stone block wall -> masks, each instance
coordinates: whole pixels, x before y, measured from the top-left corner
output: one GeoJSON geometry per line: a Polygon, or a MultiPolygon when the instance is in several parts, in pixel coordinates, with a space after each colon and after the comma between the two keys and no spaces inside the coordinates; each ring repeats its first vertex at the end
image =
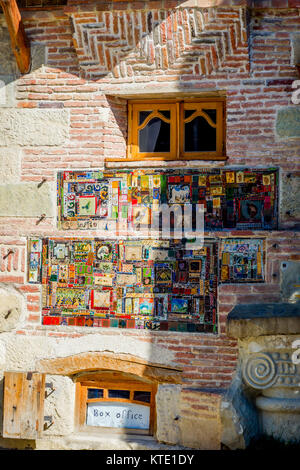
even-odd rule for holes
{"type": "MultiPolygon", "coordinates": [[[[298,77],[294,61],[294,47],[300,21],[299,6],[295,0],[279,2],[259,2],[229,1],[213,8],[211,2],[167,0],[132,2],[113,2],[69,0],[68,5],[60,8],[37,11],[23,9],[22,18],[35,55],[30,74],[23,76],[18,75],[11,51],[3,15],[0,15],[0,29],[3,44],[0,55],[0,78],[6,85],[4,103],[0,107],[0,287],[9,292],[12,287],[24,300],[25,310],[12,331],[0,334],[0,344],[6,352],[2,371],[9,367],[21,370],[29,364],[35,368],[30,356],[39,358],[73,354],[89,349],[91,335],[97,335],[97,350],[127,351],[126,342],[134,345],[135,354],[151,361],[157,347],[162,351],[161,362],[180,365],[183,369],[182,415],[187,417],[196,407],[200,419],[207,420],[207,410],[214,407],[213,418],[218,420],[219,394],[199,395],[199,403],[195,406],[195,391],[202,388],[221,391],[229,386],[236,370],[237,352],[236,341],[225,336],[225,323],[228,314],[237,303],[276,302],[280,300],[280,261],[299,260],[299,200],[292,193],[297,186],[300,171],[299,108],[291,100],[293,83],[298,77]],[[218,92],[226,97],[226,162],[155,162],[150,166],[200,168],[204,166],[280,167],[280,211],[279,230],[272,232],[230,232],[228,236],[266,237],[266,283],[258,285],[220,285],[218,303],[219,335],[108,329],[91,329],[76,327],[41,326],[41,287],[27,284],[26,236],[65,236],[65,232],[57,230],[56,209],[56,174],[58,170],[115,167],[126,167],[126,162],[119,164],[104,164],[105,157],[126,157],[127,121],[127,97],[162,97],[164,93],[174,95],[213,96],[218,92]],[[24,362],[14,350],[13,344],[24,354],[24,362]]],[[[178,438],[182,444],[197,447],[197,443],[178,438]]],[[[199,447],[205,447],[205,436],[199,436],[199,447]]],[[[90,237],[95,235],[82,231],[79,236],[90,237]]],[[[222,233],[215,232],[206,236],[221,237],[222,233]]],[[[68,236],[78,236],[77,232],[68,232],[68,236]]],[[[207,447],[219,447],[215,441],[207,447]]]]}

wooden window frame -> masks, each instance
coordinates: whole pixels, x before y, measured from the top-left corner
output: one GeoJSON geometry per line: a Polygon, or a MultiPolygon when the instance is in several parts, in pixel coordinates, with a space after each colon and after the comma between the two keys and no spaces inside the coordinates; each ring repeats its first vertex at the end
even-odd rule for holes
{"type": "Polygon", "coordinates": [[[104,159],[108,162],[155,161],[167,161],[196,160],[200,161],[207,160],[223,161],[226,160],[225,143],[225,99],[220,96],[215,98],[201,98],[153,100],[148,99],[140,100],[132,100],[128,101],[128,131],[127,154],[126,159],[110,157],[104,159]],[[216,124],[216,151],[212,152],[184,152],[184,109],[196,109],[200,115],[203,109],[216,109],[217,113],[216,124]],[[149,110],[158,111],[159,109],[164,110],[170,110],[171,114],[170,139],[170,152],[166,153],[160,152],[151,153],[139,152],[138,143],[138,131],[140,126],[138,124],[138,115],[139,111],[146,111],[149,104],[149,110]]]}
{"type": "Polygon", "coordinates": [[[67,7],[67,3],[63,4],[53,5],[45,5],[39,6],[41,5],[22,6],[21,7],[20,2],[17,1],[17,3],[20,11],[43,11],[58,10],[67,7]]]}
{"type": "Polygon", "coordinates": [[[76,384],[76,404],[75,421],[77,432],[95,432],[98,434],[107,434],[107,432],[114,434],[130,434],[151,436],[154,434],[156,426],[155,418],[156,414],[155,405],[155,397],[158,387],[154,384],[131,379],[125,380],[123,377],[119,379],[106,374],[101,375],[101,379],[91,380],[79,380],[76,384]],[[86,425],[87,403],[102,402],[100,401],[116,403],[132,403],[150,407],[150,416],[149,429],[145,430],[136,428],[115,428],[95,426],[90,426],[86,425]],[[151,394],[151,399],[149,403],[133,400],[134,391],[149,391],[151,394]],[[108,398],[108,390],[125,390],[130,392],[130,399],[112,398],[108,398]],[[103,389],[103,398],[88,399],[88,388],[103,389]]]}
{"type": "MultiPolygon", "coordinates": [[[[199,102],[195,101],[189,102],[190,101],[185,101],[181,104],[180,109],[180,154],[183,159],[199,159],[199,154],[202,153],[203,155],[202,159],[210,159],[212,160],[217,159],[224,158],[223,151],[224,134],[223,113],[223,102],[219,102],[215,101],[214,102],[204,101],[199,102]],[[205,116],[205,109],[216,109],[216,124],[211,127],[216,127],[216,151],[211,152],[184,152],[184,123],[185,125],[184,112],[186,110],[191,110],[196,108],[197,116],[205,116]],[[197,157],[195,154],[197,153],[197,157]]],[[[210,120],[209,116],[206,115],[205,119],[210,120]]]]}
{"type": "Polygon", "coordinates": [[[177,120],[178,108],[177,103],[159,102],[152,103],[154,102],[149,102],[137,103],[129,103],[128,108],[129,112],[128,141],[128,155],[134,160],[144,160],[150,158],[157,159],[157,152],[153,153],[147,152],[139,152],[138,138],[139,138],[138,134],[139,128],[143,128],[145,121],[146,123],[153,117],[161,117],[162,120],[166,122],[170,122],[170,152],[159,152],[160,159],[167,160],[173,160],[172,156],[176,153],[178,146],[178,137],[176,121],[177,120]],[[154,114],[145,119],[144,123],[140,127],[138,123],[139,111],[148,111],[144,107],[149,104],[149,110],[154,111],[154,114]],[[170,111],[170,120],[159,114],[159,110],[166,111],[170,111]]]}

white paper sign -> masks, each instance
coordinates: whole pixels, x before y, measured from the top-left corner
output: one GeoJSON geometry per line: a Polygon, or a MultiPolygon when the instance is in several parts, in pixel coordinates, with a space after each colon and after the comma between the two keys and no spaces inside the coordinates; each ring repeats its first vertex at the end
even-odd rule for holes
{"type": "Polygon", "coordinates": [[[142,405],[127,403],[99,402],[97,403],[88,403],[87,408],[87,426],[93,426],[121,428],[149,429],[150,413],[150,407],[142,405]]]}

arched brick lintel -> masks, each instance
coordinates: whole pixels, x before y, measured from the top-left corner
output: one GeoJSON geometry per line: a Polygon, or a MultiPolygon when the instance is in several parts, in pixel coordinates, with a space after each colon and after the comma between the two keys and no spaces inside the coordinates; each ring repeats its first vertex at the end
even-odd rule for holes
{"type": "Polygon", "coordinates": [[[98,352],[87,352],[70,356],[50,359],[43,359],[38,362],[37,366],[37,370],[46,374],[72,376],[79,373],[98,370],[107,371],[116,371],[134,375],[143,378],[150,380],[156,383],[181,383],[181,378],[182,370],[178,367],[170,367],[166,365],[162,365],[151,363],[140,358],[131,355],[117,354],[98,352]]]}

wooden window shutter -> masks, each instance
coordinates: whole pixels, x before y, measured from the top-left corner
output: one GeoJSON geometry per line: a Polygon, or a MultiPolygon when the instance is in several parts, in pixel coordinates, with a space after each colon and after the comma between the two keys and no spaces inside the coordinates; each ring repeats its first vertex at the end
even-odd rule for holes
{"type": "Polygon", "coordinates": [[[3,437],[11,438],[30,439],[35,439],[39,437],[43,429],[44,417],[45,378],[45,375],[37,372],[4,372],[4,389],[3,412],[3,437]]]}

